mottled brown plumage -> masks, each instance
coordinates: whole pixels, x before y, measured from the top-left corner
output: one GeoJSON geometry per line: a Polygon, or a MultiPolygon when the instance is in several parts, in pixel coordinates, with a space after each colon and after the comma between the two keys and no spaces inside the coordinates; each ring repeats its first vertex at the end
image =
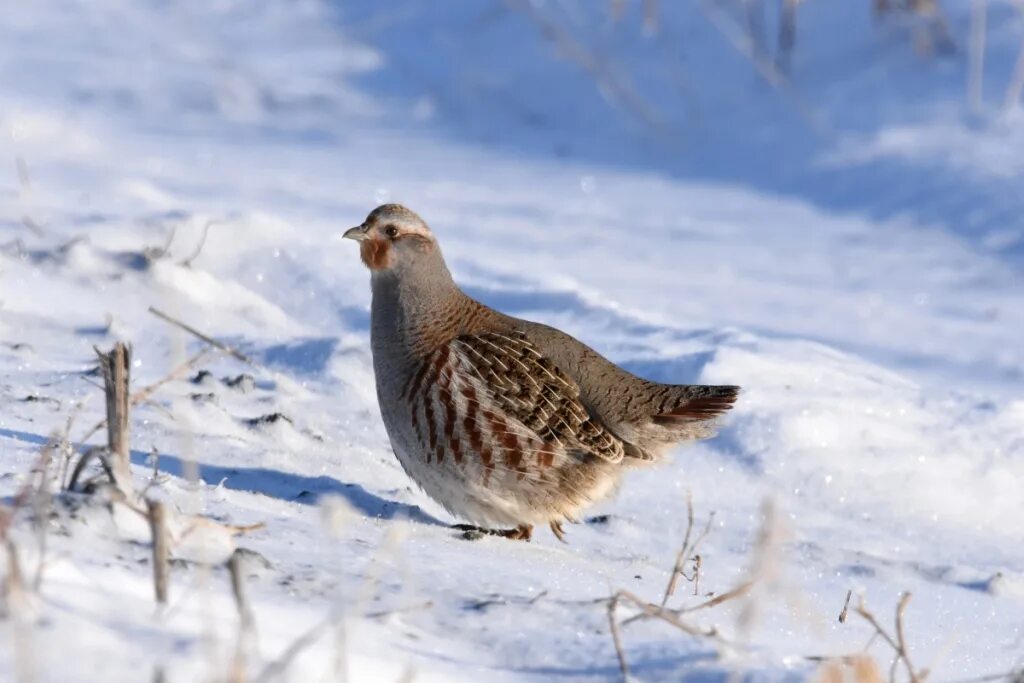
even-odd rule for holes
{"type": "Polygon", "coordinates": [[[562,520],[574,521],[582,509],[609,494],[629,465],[654,460],[678,442],[711,436],[715,418],[733,406],[738,389],[732,386],[665,385],[648,381],[626,372],[570,336],[547,326],[506,316],[467,297],[452,280],[432,233],[416,214],[395,204],[376,208],[362,225],[345,233],[360,242],[362,259],[372,273],[371,340],[379,403],[392,445],[403,468],[425,491],[455,515],[484,527],[509,526],[500,536],[529,540],[534,524],[546,523],[563,540],[562,520]]]}

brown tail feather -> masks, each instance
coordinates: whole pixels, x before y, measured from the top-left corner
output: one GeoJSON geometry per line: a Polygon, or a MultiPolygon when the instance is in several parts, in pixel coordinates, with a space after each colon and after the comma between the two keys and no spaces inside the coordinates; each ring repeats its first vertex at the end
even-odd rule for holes
{"type": "Polygon", "coordinates": [[[686,399],[676,407],[666,412],[653,416],[652,421],[657,424],[668,427],[684,422],[710,420],[730,410],[738,397],[739,387],[735,386],[692,387],[701,394],[686,399]]]}

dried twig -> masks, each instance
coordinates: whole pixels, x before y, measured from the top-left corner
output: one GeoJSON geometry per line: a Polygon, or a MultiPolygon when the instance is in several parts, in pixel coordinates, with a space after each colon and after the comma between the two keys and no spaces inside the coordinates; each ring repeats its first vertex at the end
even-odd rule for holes
{"type": "Polygon", "coordinates": [[[607,612],[610,629],[623,680],[628,682],[629,676],[629,670],[624,650],[622,644],[622,640],[619,626],[616,615],[616,609],[618,605],[619,598],[619,594],[614,594],[607,604],[607,612]]]}
{"type": "Polygon", "coordinates": [[[254,683],[264,683],[275,679],[285,672],[298,655],[318,640],[328,629],[332,627],[338,617],[331,615],[309,629],[292,642],[278,658],[268,663],[254,679],[254,683]]]}
{"type": "Polygon", "coordinates": [[[704,528],[691,545],[690,540],[694,522],[692,498],[688,493],[687,498],[687,509],[688,521],[683,543],[677,555],[674,567],[660,606],[665,607],[670,597],[674,594],[679,576],[695,584],[695,596],[697,592],[697,585],[699,581],[699,575],[701,564],[701,557],[695,554],[697,549],[709,533],[715,517],[715,513],[711,512],[704,528]],[[693,576],[688,577],[685,573],[685,565],[691,562],[694,566],[693,576]]]}
{"type": "Polygon", "coordinates": [[[166,524],[166,509],[162,502],[146,499],[152,542],[152,558],[155,596],[158,604],[162,606],[166,605],[168,598],[169,566],[169,551],[168,534],[166,524]]]}
{"type": "Polygon", "coordinates": [[[922,683],[928,675],[928,669],[915,671],[908,654],[904,630],[904,614],[911,597],[909,591],[902,594],[896,609],[895,618],[895,635],[890,634],[879,623],[875,616],[868,610],[862,596],[853,611],[872,626],[874,630],[872,638],[879,637],[888,644],[895,654],[890,670],[890,681],[895,680],[895,670],[902,661],[910,683],[922,683]]]}
{"type": "Polygon", "coordinates": [[[113,481],[114,477],[107,458],[107,449],[104,447],[96,446],[90,448],[83,452],[75,466],[65,487],[66,491],[75,491],[79,479],[85,468],[91,459],[96,458],[100,463],[106,475],[113,481]]]}
{"type": "Polygon", "coordinates": [[[613,104],[621,107],[644,123],[650,130],[663,134],[668,129],[664,119],[656,109],[634,89],[631,83],[608,64],[606,60],[574,36],[545,13],[540,6],[526,0],[505,0],[507,4],[513,8],[522,10],[537,26],[544,36],[552,40],[567,57],[581,67],[592,77],[603,92],[607,93],[613,104]]]}
{"type": "MultiPolygon", "coordinates": [[[[691,544],[694,522],[692,498],[687,495],[687,525],[682,545],[676,557],[672,574],[660,604],[645,601],[633,593],[625,590],[616,591],[608,601],[608,615],[610,628],[623,679],[628,680],[629,671],[621,636],[621,627],[642,619],[656,619],[668,624],[693,637],[711,639],[721,645],[728,643],[714,627],[704,629],[685,620],[684,615],[716,606],[730,600],[747,594],[762,577],[765,548],[771,537],[769,530],[762,528],[758,545],[758,553],[748,574],[748,578],[729,591],[697,605],[675,609],[666,609],[667,601],[674,591],[680,575],[696,584],[700,577],[701,559],[694,552],[710,531],[714,516],[710,515],[708,521],[700,535],[691,544]],[[639,613],[619,622],[617,618],[617,609],[625,601],[640,609],[639,613]],[[694,565],[693,577],[686,576],[684,567],[691,558],[694,565]]],[[[769,527],[772,519],[770,508],[766,515],[765,527],[769,527]]]]}
{"type": "Polygon", "coordinates": [[[717,5],[706,0],[700,0],[697,5],[708,20],[739,53],[749,59],[758,75],[775,90],[786,97],[815,132],[825,134],[832,132],[819,113],[807,104],[788,77],[771,61],[766,58],[744,39],[742,29],[738,28],[733,21],[720,10],[717,5]]]}
{"type": "Polygon", "coordinates": [[[852,595],[852,590],[848,590],[844,603],[843,607],[838,617],[839,623],[845,623],[847,619],[848,615],[848,610],[850,602],[852,595]]]}
{"type": "Polygon", "coordinates": [[[203,333],[191,326],[171,316],[156,308],[151,306],[148,311],[167,322],[178,327],[208,344],[227,353],[235,358],[252,366],[257,367],[255,361],[236,349],[221,342],[203,333]]]}
{"type": "Polygon", "coordinates": [[[59,438],[55,433],[43,448],[33,473],[39,478],[33,496],[33,524],[36,534],[38,558],[32,585],[34,591],[38,592],[42,583],[47,547],[47,534],[50,510],[52,502],[50,485],[54,446],[59,438]]]}
{"type": "Polygon", "coordinates": [[[242,553],[237,548],[227,562],[227,566],[231,581],[232,592],[241,623],[244,628],[250,628],[254,622],[254,616],[246,594],[245,589],[242,565],[244,561],[242,553]]]}
{"type": "Polygon", "coordinates": [[[111,467],[114,477],[114,484],[129,498],[132,492],[128,428],[131,349],[122,342],[117,342],[110,353],[105,354],[96,349],[103,375],[106,398],[108,448],[112,460],[111,467]]]}
{"type": "MultiPolygon", "coordinates": [[[[132,408],[148,400],[159,388],[187,373],[211,354],[213,350],[209,348],[204,348],[159,380],[141,389],[130,396],[128,407],[132,408]]],[[[85,442],[94,434],[106,425],[106,420],[101,420],[80,438],[79,442],[85,442]]]]}
{"type": "Polygon", "coordinates": [[[232,554],[227,563],[227,568],[230,576],[232,592],[239,617],[239,628],[231,674],[232,682],[244,683],[248,653],[255,645],[255,618],[245,590],[243,571],[244,556],[237,548],[232,554]]]}
{"type": "Polygon", "coordinates": [[[180,262],[180,265],[184,267],[191,267],[192,263],[200,254],[205,245],[211,226],[217,222],[213,220],[206,220],[201,238],[191,255],[180,262]]]}
{"type": "MultiPolygon", "coordinates": [[[[9,506],[0,506],[0,539],[7,539],[9,530],[18,511],[31,502],[36,489],[34,476],[30,476],[15,495],[9,506]]],[[[44,449],[39,454],[31,470],[33,474],[42,470],[44,461],[50,458],[51,454],[44,449]]]]}
{"type": "Polygon", "coordinates": [[[676,558],[670,578],[665,590],[661,604],[662,608],[666,605],[668,600],[674,593],[679,575],[682,573],[683,567],[688,555],[689,544],[694,522],[694,517],[692,495],[688,491],[687,496],[687,525],[683,541],[676,558]]]}
{"type": "MultiPolygon", "coordinates": [[[[23,157],[15,157],[15,162],[20,189],[21,199],[27,204],[31,195],[31,174],[27,163],[23,157]]],[[[21,218],[22,224],[38,236],[45,236],[45,231],[33,217],[28,213],[24,213],[21,218]]]]}
{"type": "Polygon", "coordinates": [[[13,623],[13,645],[15,672],[15,680],[19,683],[31,683],[37,680],[37,675],[33,641],[33,625],[31,621],[29,595],[25,585],[17,548],[13,542],[8,538],[5,543],[7,571],[3,581],[3,596],[4,606],[13,623]]]}
{"type": "MultiPolygon", "coordinates": [[[[378,619],[397,614],[413,612],[422,610],[431,609],[435,604],[431,601],[425,601],[425,602],[398,608],[383,610],[379,610],[367,613],[363,616],[368,619],[378,619]]],[[[529,602],[526,604],[533,604],[533,602],[529,602]]]]}

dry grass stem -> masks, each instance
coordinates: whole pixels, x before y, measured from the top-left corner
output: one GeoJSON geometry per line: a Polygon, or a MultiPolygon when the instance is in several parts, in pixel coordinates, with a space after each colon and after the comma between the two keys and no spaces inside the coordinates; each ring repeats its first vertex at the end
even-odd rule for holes
{"type": "Polygon", "coordinates": [[[675,593],[679,575],[694,584],[694,596],[697,592],[702,561],[696,551],[710,532],[715,516],[714,512],[710,513],[704,528],[691,545],[690,540],[694,523],[692,498],[688,493],[687,500],[687,526],[683,542],[677,555],[673,569],[660,606],[665,607],[669,599],[675,593]],[[687,576],[685,572],[686,565],[693,563],[693,572],[691,576],[687,576]]]}
{"type": "Polygon", "coordinates": [[[876,638],[881,638],[893,651],[894,657],[890,670],[890,681],[894,682],[897,669],[902,662],[910,683],[921,683],[928,677],[928,669],[915,670],[909,656],[905,637],[904,618],[907,605],[912,597],[908,591],[901,595],[895,613],[894,633],[891,634],[883,628],[874,615],[865,605],[862,597],[853,611],[874,628],[870,644],[876,638]]]}
{"type": "Polygon", "coordinates": [[[848,617],[848,610],[852,595],[852,590],[848,590],[845,599],[843,607],[838,617],[839,623],[845,623],[848,617]]]}
{"type": "Polygon", "coordinates": [[[156,308],[151,306],[148,310],[152,314],[173,325],[178,327],[206,343],[253,367],[258,367],[257,363],[241,352],[234,348],[223,343],[187,324],[171,316],[156,308]]]}
{"type": "MultiPolygon", "coordinates": [[[[89,448],[83,452],[72,471],[64,490],[75,492],[78,485],[78,482],[85,469],[92,459],[97,459],[100,463],[107,477],[113,482],[114,475],[110,467],[107,455],[107,450],[105,447],[95,446],[89,448]]],[[[82,488],[87,490],[88,486],[88,481],[82,488]]]]}
{"type": "Polygon", "coordinates": [[[37,674],[34,647],[34,626],[32,619],[30,598],[24,582],[24,577],[16,545],[8,538],[5,543],[7,572],[3,582],[3,606],[12,621],[15,680],[19,683],[34,683],[38,678],[37,674]]]}
{"type": "Polygon", "coordinates": [[[254,623],[254,616],[245,589],[242,563],[243,561],[242,554],[236,549],[227,562],[227,566],[231,582],[232,591],[241,624],[246,628],[252,627],[254,623]]]}
{"type": "MultiPolygon", "coordinates": [[[[366,613],[364,617],[368,619],[378,619],[397,614],[401,614],[430,609],[434,606],[433,601],[426,601],[422,603],[393,609],[375,611],[366,613]]],[[[531,602],[528,604],[534,604],[531,602]]]]}
{"type": "Polygon", "coordinates": [[[607,604],[607,611],[609,627],[623,680],[628,682],[629,676],[629,670],[627,661],[622,643],[622,639],[616,613],[619,599],[619,594],[614,594],[607,604]]]}
{"type": "Polygon", "coordinates": [[[336,619],[340,618],[332,615],[312,627],[302,634],[291,643],[278,658],[268,663],[253,680],[256,683],[266,683],[280,677],[288,668],[298,655],[314,643],[335,624],[336,619]]]}
{"type": "Polygon", "coordinates": [[[188,257],[182,260],[179,265],[190,268],[195,259],[200,255],[205,245],[210,229],[217,221],[207,219],[200,239],[192,254],[188,257]]]}
{"type": "Polygon", "coordinates": [[[263,522],[259,522],[245,525],[224,523],[204,516],[196,516],[191,523],[182,532],[177,540],[178,543],[182,542],[193,533],[202,529],[208,529],[221,530],[233,535],[240,535],[254,531],[260,530],[267,525],[263,522]]]}
{"type": "MultiPolygon", "coordinates": [[[[695,583],[699,580],[702,561],[694,552],[710,531],[713,518],[712,514],[701,534],[691,542],[694,523],[692,500],[688,495],[687,502],[688,522],[681,549],[677,554],[672,576],[660,604],[649,602],[626,590],[617,590],[607,602],[610,629],[623,678],[628,679],[629,670],[622,639],[621,628],[635,621],[653,619],[664,622],[692,637],[711,640],[720,646],[730,644],[715,627],[703,628],[687,621],[685,616],[695,612],[712,608],[734,599],[746,596],[761,582],[771,577],[772,547],[776,544],[775,517],[771,506],[766,504],[764,510],[764,521],[759,532],[753,558],[745,579],[728,591],[698,604],[671,610],[665,606],[675,587],[679,575],[695,583]],[[620,622],[617,617],[618,607],[626,602],[639,610],[638,614],[631,616],[620,622]],[[686,576],[684,568],[691,557],[694,567],[693,576],[686,576]]],[[[752,608],[748,601],[740,620],[741,625],[752,608]]]]}
{"type": "Polygon", "coordinates": [[[661,606],[664,607],[670,597],[674,594],[679,575],[682,573],[684,564],[688,556],[689,543],[694,523],[694,514],[693,509],[692,494],[687,492],[687,525],[682,544],[678,553],[667,585],[662,599],[661,606]]]}
{"type": "MultiPolygon", "coordinates": [[[[170,382],[180,378],[210,356],[214,350],[207,348],[202,350],[174,369],[161,379],[145,387],[131,395],[129,401],[129,407],[134,407],[144,402],[149,402],[150,397],[160,388],[170,382]]],[[[101,420],[82,436],[79,441],[84,443],[95,433],[106,426],[106,420],[101,420]]]]}
{"type": "Polygon", "coordinates": [[[254,651],[256,645],[255,628],[255,618],[245,588],[243,569],[244,557],[237,548],[228,560],[227,565],[234,600],[239,617],[239,628],[236,640],[236,645],[229,678],[232,683],[242,683],[246,682],[247,663],[250,653],[254,651]]]}
{"type": "Polygon", "coordinates": [[[33,518],[33,525],[36,537],[38,558],[35,573],[32,584],[34,591],[38,592],[41,587],[43,578],[43,571],[46,565],[47,535],[50,514],[52,506],[51,475],[55,443],[59,440],[59,436],[55,434],[43,448],[37,461],[33,474],[37,481],[32,498],[33,518]]]}
{"type": "Polygon", "coordinates": [[[541,6],[527,0],[506,0],[506,4],[523,12],[538,28],[546,38],[556,44],[566,57],[577,64],[593,78],[602,93],[606,93],[613,105],[618,106],[634,116],[650,129],[659,133],[664,133],[666,129],[664,118],[641,96],[637,92],[631,83],[605,58],[588,47],[546,14],[541,6]]]}
{"type": "Polygon", "coordinates": [[[704,0],[699,0],[698,5],[704,15],[708,20],[736,50],[750,61],[758,75],[774,89],[791,102],[797,111],[813,130],[821,134],[827,134],[831,132],[821,117],[802,97],[786,74],[781,71],[775,63],[766,58],[762,51],[758,51],[751,41],[745,38],[743,30],[715,3],[704,0]]]}
{"type": "Polygon", "coordinates": [[[168,533],[166,523],[166,509],[162,502],[147,499],[148,516],[152,539],[152,552],[153,572],[155,596],[158,604],[162,606],[166,605],[168,598],[169,570],[170,565],[168,533]]]}
{"type": "Polygon", "coordinates": [[[129,396],[131,349],[122,342],[117,342],[111,352],[105,354],[96,349],[104,381],[106,400],[108,447],[114,484],[129,498],[132,494],[128,427],[129,421],[129,396]]]}

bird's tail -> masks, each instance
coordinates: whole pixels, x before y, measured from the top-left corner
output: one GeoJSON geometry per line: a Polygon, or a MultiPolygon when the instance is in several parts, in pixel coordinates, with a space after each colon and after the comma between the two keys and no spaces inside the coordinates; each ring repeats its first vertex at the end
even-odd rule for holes
{"type": "Polygon", "coordinates": [[[695,422],[701,422],[714,419],[731,409],[737,398],[740,390],[738,386],[727,385],[719,386],[695,385],[682,385],[675,387],[678,391],[672,401],[676,405],[670,409],[653,416],[651,421],[661,426],[670,428],[683,426],[695,422]]]}
{"type": "Polygon", "coordinates": [[[635,443],[625,443],[624,452],[626,457],[638,461],[653,461],[679,442],[708,438],[714,435],[717,418],[732,408],[741,389],[737,386],[669,385],[664,388],[674,390],[663,402],[658,412],[651,416],[650,421],[636,436],[635,443]]]}

